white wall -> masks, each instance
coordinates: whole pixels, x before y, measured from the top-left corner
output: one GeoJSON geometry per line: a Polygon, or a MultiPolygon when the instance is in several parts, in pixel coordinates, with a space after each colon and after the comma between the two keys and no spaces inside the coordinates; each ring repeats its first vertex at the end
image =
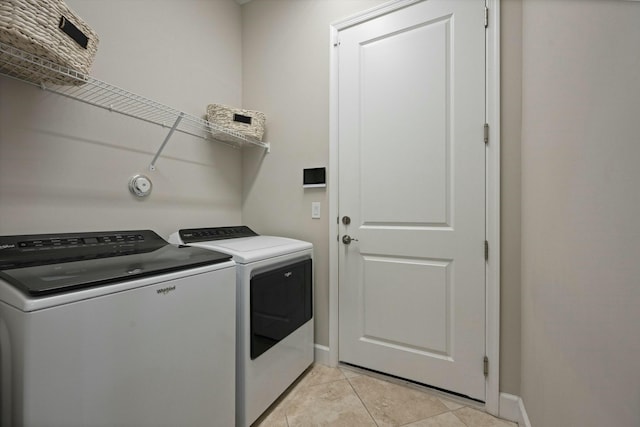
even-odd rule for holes
{"type": "MultiPolygon", "coordinates": [[[[328,165],[328,27],[331,22],[381,3],[377,0],[255,0],[241,8],[231,0],[67,0],[99,33],[102,40],[92,75],[196,115],[203,113],[207,103],[218,102],[262,110],[268,114],[268,140],[274,145],[271,155],[254,148],[241,152],[176,133],[152,174],[146,168],[168,130],[75,103],[9,79],[0,77],[0,234],[111,229],[151,228],[165,236],[179,227],[246,223],[261,232],[307,239],[316,245],[316,343],[328,344],[328,190],[302,190],[302,168],[328,165]],[[155,184],[151,198],[137,201],[126,189],[129,176],[146,172],[155,184]],[[310,201],[322,201],[322,220],[310,219],[310,201]]],[[[635,221],[640,215],[639,181],[640,76],[640,3],[617,1],[504,0],[503,4],[502,53],[503,126],[502,293],[501,391],[521,394],[534,427],[615,425],[625,427],[640,425],[640,341],[636,330],[640,320],[640,262],[640,233],[635,221]],[[519,144],[519,18],[522,22],[522,153],[519,144]],[[520,208],[522,213],[522,313],[520,318],[519,252],[520,208]],[[522,205],[518,202],[520,160],[522,164],[522,205]],[[517,339],[521,321],[522,358],[517,339]]]]}
{"type": "MultiPolygon", "coordinates": [[[[329,249],[328,194],[331,189],[303,190],[301,186],[303,167],[328,166],[329,140],[329,24],[383,3],[377,0],[254,0],[242,7],[243,19],[243,106],[267,112],[267,138],[272,144],[272,153],[265,155],[259,150],[246,150],[244,156],[243,221],[262,233],[280,234],[311,241],[315,244],[316,267],[315,315],[317,344],[328,345],[329,321],[328,253],[329,249]],[[321,201],[323,219],[311,220],[311,201],[321,201]]],[[[520,157],[521,0],[509,0],[503,6],[503,15],[509,20],[503,28],[502,40],[508,44],[503,53],[503,103],[508,111],[503,116],[503,206],[502,213],[503,227],[502,244],[505,249],[503,257],[501,371],[500,390],[519,395],[520,363],[520,157]]]]}
{"type": "MultiPolygon", "coordinates": [[[[72,101],[2,76],[0,80],[0,234],[10,234],[151,228],[165,237],[179,227],[237,224],[241,223],[241,152],[222,145],[176,133],[157,163],[158,169],[149,173],[148,166],[168,130],[72,101]],[[145,200],[136,200],[127,189],[129,177],[137,173],[146,173],[155,184],[151,196],[145,200]]],[[[216,102],[237,105],[241,104],[241,8],[232,0],[67,0],[68,4],[96,30],[101,40],[92,73],[94,77],[195,115],[203,115],[208,103],[216,102]]]]}
{"type": "Polygon", "coordinates": [[[632,427],[640,425],[640,261],[640,190],[640,140],[640,3],[619,1],[571,1],[525,0],[523,4],[523,110],[522,155],[522,395],[531,422],[535,427],[596,426],[632,427]]]}
{"type": "Polygon", "coordinates": [[[501,2],[501,47],[501,139],[500,143],[501,161],[501,246],[500,297],[501,303],[500,324],[500,391],[516,395],[520,395],[521,347],[520,339],[521,325],[521,177],[521,162],[522,72],[522,0],[506,0],[501,2]]]}
{"type": "Polygon", "coordinates": [[[246,150],[244,156],[243,221],[261,233],[287,236],[312,242],[314,246],[315,264],[315,342],[327,346],[329,330],[329,288],[328,193],[331,189],[302,189],[303,168],[316,167],[328,167],[329,141],[329,23],[375,6],[383,1],[377,0],[255,0],[242,7],[243,29],[243,107],[267,112],[267,139],[272,143],[272,152],[264,156],[260,150],[246,150]],[[311,201],[321,201],[321,219],[311,219],[311,201]]]}
{"type": "MultiPolygon", "coordinates": [[[[151,228],[166,236],[177,228],[247,223],[260,232],[297,237],[316,244],[316,342],[328,345],[328,189],[303,190],[301,184],[303,167],[328,166],[329,23],[381,4],[384,0],[255,0],[241,8],[231,0],[68,0],[68,4],[96,29],[101,39],[92,76],[198,116],[209,102],[218,102],[258,109],[268,113],[267,139],[273,143],[273,152],[265,156],[263,150],[250,148],[243,153],[176,132],[158,162],[158,171],[148,172],[148,165],[168,130],[61,98],[7,78],[0,78],[0,234],[151,228]],[[151,197],[141,201],[128,194],[127,181],[135,173],[146,173],[155,184],[151,197]],[[310,219],[311,201],[322,202],[322,219],[310,219]]],[[[501,361],[505,371],[501,378],[501,390],[519,394],[519,265],[511,262],[519,247],[518,179],[506,171],[518,156],[519,139],[509,137],[520,132],[504,127],[503,155],[509,156],[503,174],[506,185],[502,217],[512,225],[503,228],[503,247],[507,248],[503,262],[503,316],[501,361]]],[[[511,66],[503,69],[503,80],[518,80],[518,44],[502,57],[511,66]]],[[[502,97],[513,119],[518,101],[509,89],[502,97]]],[[[518,40],[519,24],[503,28],[503,42],[518,40]]],[[[512,0],[502,6],[507,16],[519,13],[512,0]]]]}

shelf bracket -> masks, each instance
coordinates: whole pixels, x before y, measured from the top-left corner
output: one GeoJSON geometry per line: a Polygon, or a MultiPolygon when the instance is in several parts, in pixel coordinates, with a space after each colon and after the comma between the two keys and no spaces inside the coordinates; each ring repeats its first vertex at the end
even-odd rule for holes
{"type": "Polygon", "coordinates": [[[156,167],[155,165],[157,160],[159,156],[163,150],[179,124],[186,113],[182,112],[177,118],[175,122],[169,131],[163,142],[155,155],[149,167],[149,171],[155,171],[156,167]]]}

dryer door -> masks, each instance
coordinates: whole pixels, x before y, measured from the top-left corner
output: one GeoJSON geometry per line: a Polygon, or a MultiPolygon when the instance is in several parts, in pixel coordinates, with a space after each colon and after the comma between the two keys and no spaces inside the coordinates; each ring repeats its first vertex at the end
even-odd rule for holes
{"type": "Polygon", "coordinates": [[[251,335],[250,356],[252,361],[312,318],[312,259],[306,260],[287,265],[279,268],[258,274],[252,277],[250,285],[250,313],[251,335]]]}

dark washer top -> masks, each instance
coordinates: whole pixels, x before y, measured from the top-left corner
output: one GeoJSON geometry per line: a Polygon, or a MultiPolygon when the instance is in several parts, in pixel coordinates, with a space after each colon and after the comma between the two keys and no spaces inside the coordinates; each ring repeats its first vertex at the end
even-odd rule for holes
{"type": "Polygon", "coordinates": [[[67,292],[73,290],[112,283],[218,263],[231,259],[230,255],[214,251],[193,247],[171,245],[151,230],[139,230],[137,231],[118,231],[7,236],[0,236],[0,277],[27,295],[36,296],[67,292]]]}

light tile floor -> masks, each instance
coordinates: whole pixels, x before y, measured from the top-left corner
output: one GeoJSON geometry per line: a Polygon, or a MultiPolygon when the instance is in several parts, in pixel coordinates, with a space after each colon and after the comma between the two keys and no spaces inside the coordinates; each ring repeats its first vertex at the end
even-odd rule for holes
{"type": "Polygon", "coordinates": [[[517,427],[515,423],[496,418],[482,411],[480,406],[471,401],[460,399],[403,381],[348,367],[332,368],[318,364],[312,367],[278,399],[266,413],[252,425],[256,427],[342,426],[347,427],[372,426],[441,427],[517,427]]]}

